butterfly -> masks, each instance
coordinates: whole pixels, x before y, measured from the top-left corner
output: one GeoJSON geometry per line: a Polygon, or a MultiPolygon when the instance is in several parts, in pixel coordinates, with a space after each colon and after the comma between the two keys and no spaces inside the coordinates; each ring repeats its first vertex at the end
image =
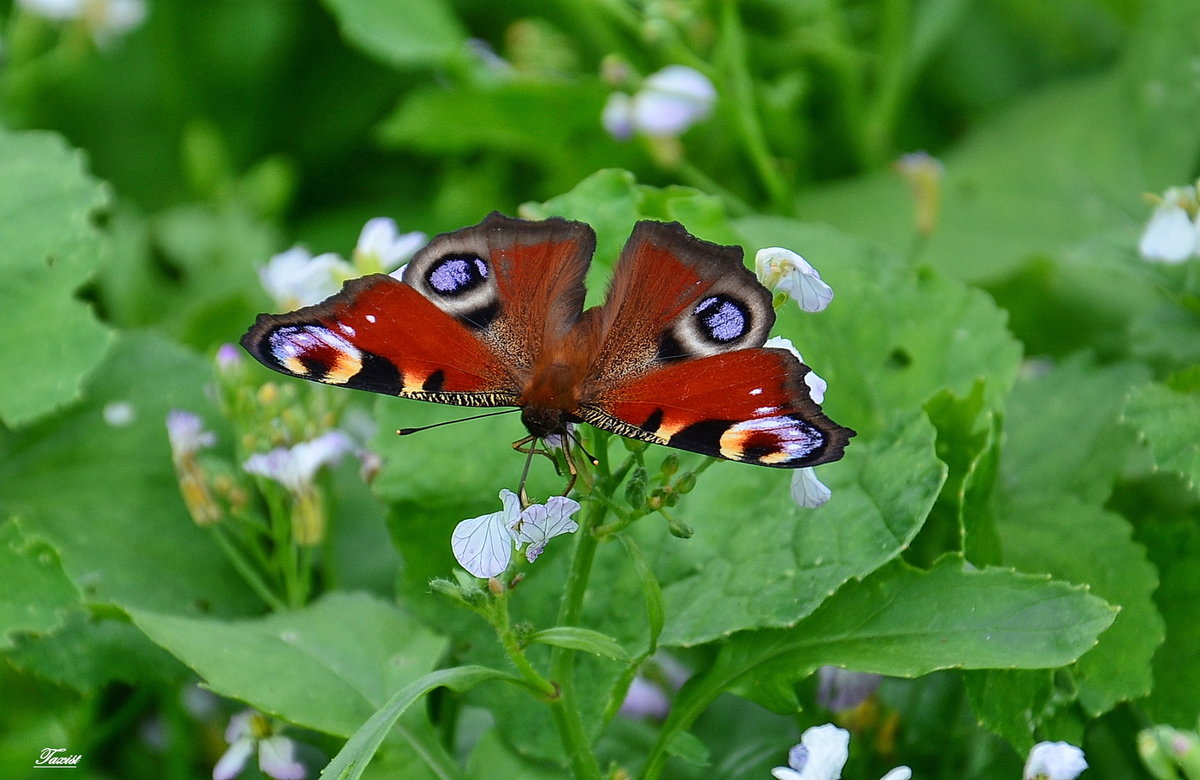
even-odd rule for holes
{"type": "Polygon", "coordinates": [[[734,461],[781,468],[805,467],[838,460],[854,431],[830,420],[812,398],[803,377],[810,370],[789,350],[763,347],[775,319],[771,294],[743,264],[741,248],[700,241],[675,222],[638,221],[620,255],[604,304],[584,310],[584,280],[595,246],[595,233],[587,224],[555,217],[539,221],[516,220],[494,212],[479,224],[437,236],[411,259],[399,280],[383,273],[352,279],[326,301],[285,314],[261,314],[240,342],[262,364],[285,375],[384,394],[467,407],[517,407],[529,436],[513,446],[568,434],[570,425],[581,422],[629,438],[734,461]]]}

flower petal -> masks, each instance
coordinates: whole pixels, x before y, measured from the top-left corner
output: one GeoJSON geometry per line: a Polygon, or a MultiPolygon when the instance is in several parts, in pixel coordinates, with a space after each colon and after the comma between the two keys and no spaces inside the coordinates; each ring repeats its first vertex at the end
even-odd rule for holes
{"type": "Polygon", "coordinates": [[[1193,223],[1183,208],[1168,201],[1156,208],[1139,241],[1138,248],[1140,255],[1147,260],[1171,263],[1180,263],[1190,257],[1197,248],[1197,225],[1193,223]]]}
{"type": "Polygon", "coordinates": [[[245,766],[247,760],[254,750],[255,742],[247,736],[233,741],[214,767],[212,772],[213,780],[230,780],[241,772],[245,766]]]}
{"type": "Polygon", "coordinates": [[[634,132],[632,103],[632,99],[627,93],[615,92],[610,94],[603,109],[601,119],[602,125],[609,134],[619,141],[625,141],[631,138],[634,132]]]}
{"type": "Polygon", "coordinates": [[[906,766],[898,766],[887,773],[881,780],[911,780],[912,772],[910,768],[906,766]]]}
{"type": "Polygon", "coordinates": [[[184,410],[173,409],[167,414],[166,423],[171,451],[176,463],[194,454],[201,449],[211,447],[216,443],[215,434],[203,429],[203,422],[198,415],[184,410]]]}
{"type": "Polygon", "coordinates": [[[690,67],[672,64],[646,78],[642,88],[632,100],[632,121],[635,128],[651,137],[673,137],[681,134],[693,125],[709,116],[716,98],[716,90],[712,83],[705,75],[690,67]]]}
{"type": "Polygon", "coordinates": [[[501,511],[465,520],[457,525],[452,536],[451,545],[454,556],[461,566],[474,576],[484,578],[496,576],[505,570],[510,563],[514,547],[510,526],[520,517],[520,499],[509,490],[501,490],[500,497],[504,506],[501,511]]]}
{"type": "Polygon", "coordinates": [[[516,540],[528,544],[525,553],[527,559],[531,564],[540,555],[548,541],[556,536],[576,531],[579,525],[570,517],[580,509],[580,504],[574,500],[560,496],[554,496],[549,499],[546,505],[535,504],[524,510],[512,526],[513,533],[516,540]]]}
{"type": "Polygon", "coordinates": [[[1029,755],[1024,768],[1023,780],[1032,780],[1040,778],[1047,780],[1075,780],[1088,766],[1082,750],[1065,742],[1041,742],[1034,746],[1029,755]]]}
{"type": "Polygon", "coordinates": [[[800,744],[808,750],[807,763],[803,766],[802,775],[806,780],[837,780],[848,758],[849,732],[830,724],[809,728],[802,735],[800,744]]]}
{"type": "Polygon", "coordinates": [[[805,467],[794,470],[791,482],[791,495],[796,504],[802,508],[817,508],[827,503],[831,496],[831,490],[817,478],[813,467],[805,467]]]}
{"type": "Polygon", "coordinates": [[[307,774],[306,767],[295,758],[295,744],[291,739],[281,736],[275,736],[259,741],[258,751],[259,766],[263,773],[277,780],[302,780],[307,774]]]}
{"type": "Polygon", "coordinates": [[[359,270],[366,272],[393,272],[427,242],[427,236],[419,231],[401,234],[395,221],[386,217],[378,217],[370,220],[363,227],[354,251],[354,261],[359,270]]]}
{"type": "Polygon", "coordinates": [[[305,248],[297,246],[274,256],[258,272],[263,287],[281,309],[292,309],[316,303],[337,292],[342,281],[356,275],[352,266],[336,254],[328,253],[314,257],[305,248]]]}

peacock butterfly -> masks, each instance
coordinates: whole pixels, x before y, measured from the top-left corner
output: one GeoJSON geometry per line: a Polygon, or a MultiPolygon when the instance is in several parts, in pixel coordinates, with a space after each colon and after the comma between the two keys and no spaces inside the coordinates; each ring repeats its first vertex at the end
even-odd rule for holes
{"type": "Polygon", "coordinates": [[[556,218],[530,222],[493,213],[480,223],[435,237],[404,269],[400,280],[380,273],[348,281],[340,292],[318,304],[280,315],[261,314],[240,342],[258,361],[280,373],[320,382],[432,402],[477,407],[517,406],[532,440],[567,432],[567,424],[582,422],[630,438],[735,461],[782,468],[805,467],[838,460],[854,431],[830,420],[811,397],[803,376],[810,371],[790,351],[763,347],[775,319],[771,294],[742,263],[742,249],[698,240],[677,223],[638,222],[622,251],[604,305],[584,310],[584,278],[595,247],[595,234],[587,224],[556,218]]]}

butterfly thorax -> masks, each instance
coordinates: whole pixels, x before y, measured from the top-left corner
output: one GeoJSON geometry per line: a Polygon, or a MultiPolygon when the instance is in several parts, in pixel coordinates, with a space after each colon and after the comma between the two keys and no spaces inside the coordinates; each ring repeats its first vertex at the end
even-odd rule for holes
{"type": "Polygon", "coordinates": [[[564,431],[566,423],[579,420],[575,415],[580,401],[579,394],[586,368],[582,361],[576,359],[567,351],[554,356],[544,356],[535,363],[534,369],[517,402],[522,408],[522,421],[531,434],[541,437],[564,431]]]}

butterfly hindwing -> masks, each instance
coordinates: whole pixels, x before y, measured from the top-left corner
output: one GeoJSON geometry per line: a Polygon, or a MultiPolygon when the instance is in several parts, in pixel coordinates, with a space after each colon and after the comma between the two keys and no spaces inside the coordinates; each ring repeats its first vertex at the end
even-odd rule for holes
{"type": "Polygon", "coordinates": [[[720,458],[782,468],[810,466],[838,459],[853,431],[831,421],[811,398],[803,377],[808,370],[789,351],[773,349],[751,348],[687,360],[670,362],[629,381],[614,385],[582,410],[579,416],[590,424],[618,434],[720,458]]]}
{"type": "Polygon", "coordinates": [[[514,405],[517,387],[511,373],[488,347],[465,326],[409,286],[389,276],[378,274],[347,281],[342,291],[319,304],[281,315],[262,314],[242,339],[243,346],[263,364],[279,372],[306,379],[373,392],[467,406],[493,406],[514,405]]]}

